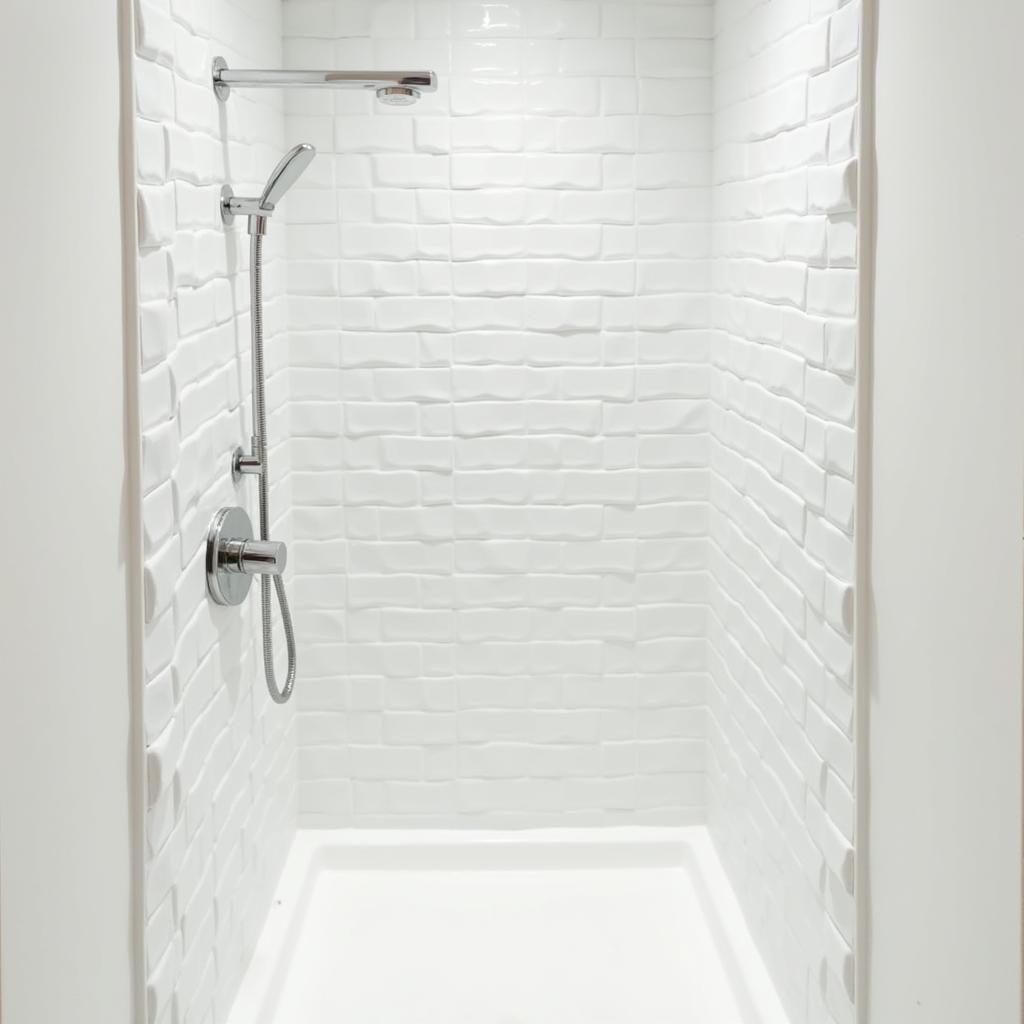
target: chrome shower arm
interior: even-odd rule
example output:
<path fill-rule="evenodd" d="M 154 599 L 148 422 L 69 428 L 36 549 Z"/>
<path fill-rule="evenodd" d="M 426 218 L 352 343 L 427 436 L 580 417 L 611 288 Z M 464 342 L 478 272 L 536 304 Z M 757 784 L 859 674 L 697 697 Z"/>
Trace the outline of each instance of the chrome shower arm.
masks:
<path fill-rule="evenodd" d="M 420 92 L 434 92 L 438 88 L 435 72 L 423 70 L 288 70 L 230 69 L 223 58 L 217 57 L 213 65 L 213 85 L 219 99 L 227 99 L 232 87 L 259 88 L 276 88 L 294 86 L 308 87 L 377 90 L 384 88 L 414 89 Z"/>

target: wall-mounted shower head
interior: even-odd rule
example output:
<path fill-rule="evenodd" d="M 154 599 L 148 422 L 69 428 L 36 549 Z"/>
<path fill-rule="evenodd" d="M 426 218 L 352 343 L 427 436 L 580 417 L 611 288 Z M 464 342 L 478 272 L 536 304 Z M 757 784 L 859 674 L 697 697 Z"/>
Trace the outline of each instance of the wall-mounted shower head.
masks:
<path fill-rule="evenodd" d="M 287 153 L 270 174 L 262 194 L 258 197 L 236 197 L 229 185 L 223 185 L 221 192 L 221 216 L 224 223 L 229 226 L 237 215 L 248 215 L 248 229 L 250 234 L 264 234 L 266 230 L 266 219 L 274 213 L 277 204 L 295 183 L 316 155 L 316 150 L 312 145 L 303 143 L 296 146 Z"/>
<path fill-rule="evenodd" d="M 390 86 L 376 89 L 376 97 L 384 105 L 400 107 L 412 105 L 420 99 L 421 94 L 418 89 L 406 86 Z"/>

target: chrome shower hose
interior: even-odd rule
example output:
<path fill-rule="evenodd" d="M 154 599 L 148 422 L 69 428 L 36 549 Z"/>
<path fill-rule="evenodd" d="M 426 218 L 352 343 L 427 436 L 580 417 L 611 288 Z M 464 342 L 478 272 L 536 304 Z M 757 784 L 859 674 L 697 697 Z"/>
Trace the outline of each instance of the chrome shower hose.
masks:
<path fill-rule="evenodd" d="M 271 699 L 278 704 L 286 703 L 292 695 L 296 676 L 296 647 L 292 620 L 282 575 L 261 574 L 260 579 L 263 659 L 266 682 Z M 253 406 L 253 451 L 260 459 L 258 498 L 259 540 L 269 540 L 269 469 L 266 436 L 266 409 L 262 306 L 262 229 L 250 234 L 250 270 Z M 283 687 L 278 687 L 274 666 L 271 580 L 281 609 L 287 654 L 287 673 Z"/>

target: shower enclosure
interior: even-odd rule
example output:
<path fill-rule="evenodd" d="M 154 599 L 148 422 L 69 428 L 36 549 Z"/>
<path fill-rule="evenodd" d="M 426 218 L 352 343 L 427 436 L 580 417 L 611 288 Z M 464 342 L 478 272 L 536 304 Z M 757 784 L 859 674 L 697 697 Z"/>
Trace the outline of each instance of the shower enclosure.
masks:
<path fill-rule="evenodd" d="M 150 1022 L 410 1021 L 697 1021 L 847 1024 L 855 1019 L 853 578 L 860 3 L 837 0 L 260 0 L 159 4 L 137 4 L 135 66 L 146 621 L 146 957 Z M 222 188 L 261 196 L 268 171 L 298 142 L 318 153 L 280 202 L 261 247 L 265 487 L 262 538 L 286 543 L 298 670 L 290 703 L 267 696 L 254 602 L 221 607 L 206 595 L 206 532 L 219 509 L 255 505 L 232 455 L 251 433 L 251 261 L 243 227 L 221 222 Z"/>

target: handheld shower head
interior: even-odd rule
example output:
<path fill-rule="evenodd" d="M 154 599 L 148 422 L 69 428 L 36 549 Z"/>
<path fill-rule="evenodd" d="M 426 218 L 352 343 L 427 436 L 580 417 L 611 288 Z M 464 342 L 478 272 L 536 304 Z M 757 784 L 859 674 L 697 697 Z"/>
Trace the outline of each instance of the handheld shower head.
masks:
<path fill-rule="evenodd" d="M 303 143 L 296 146 L 285 155 L 271 173 L 259 201 L 261 208 L 270 212 L 285 194 L 295 183 L 316 155 L 316 149 L 310 144 Z"/>
<path fill-rule="evenodd" d="M 296 146 L 285 155 L 271 173 L 260 197 L 236 197 L 229 185 L 223 185 L 221 192 L 221 215 L 224 223 L 230 226 L 235 216 L 244 215 L 248 217 L 249 234 L 264 234 L 266 230 L 266 221 L 274 212 L 277 204 L 295 183 L 316 155 L 316 150 L 312 145 L 304 143 Z"/>

